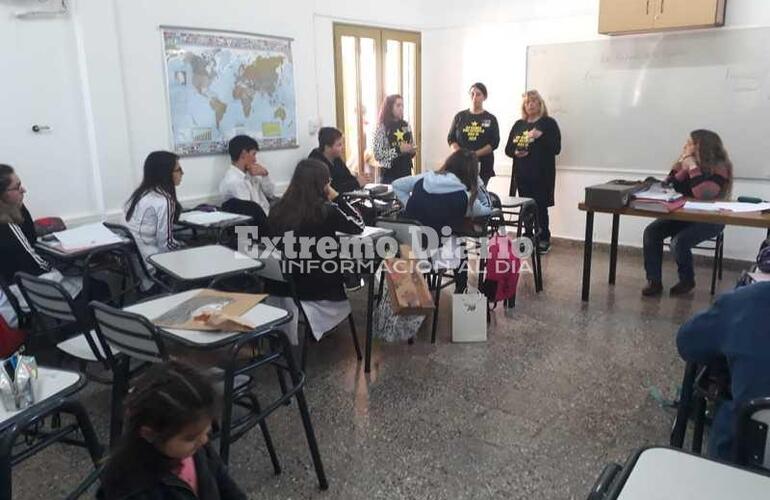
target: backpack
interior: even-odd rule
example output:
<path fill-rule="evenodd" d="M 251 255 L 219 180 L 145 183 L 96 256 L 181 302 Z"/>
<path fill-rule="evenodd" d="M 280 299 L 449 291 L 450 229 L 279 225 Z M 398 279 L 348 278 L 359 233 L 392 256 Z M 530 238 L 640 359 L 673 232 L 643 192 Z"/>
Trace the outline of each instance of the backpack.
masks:
<path fill-rule="evenodd" d="M 511 299 L 515 297 L 519 276 L 520 260 L 514 253 L 514 242 L 510 236 L 495 234 L 489 242 L 489 254 L 486 264 L 484 281 L 481 288 L 484 294 L 490 302 L 497 302 Z"/>

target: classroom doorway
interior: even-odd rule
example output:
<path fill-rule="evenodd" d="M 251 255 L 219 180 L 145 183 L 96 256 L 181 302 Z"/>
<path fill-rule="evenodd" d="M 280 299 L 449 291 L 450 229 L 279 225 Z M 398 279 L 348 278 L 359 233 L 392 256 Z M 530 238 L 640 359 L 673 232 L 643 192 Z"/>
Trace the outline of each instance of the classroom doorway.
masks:
<path fill-rule="evenodd" d="M 420 111 L 420 33 L 334 23 L 336 108 L 337 126 L 345 134 L 346 162 L 350 169 L 357 172 L 368 171 L 370 166 L 377 166 L 372 154 L 374 134 L 380 106 L 386 95 L 399 94 L 404 97 L 404 118 L 412 127 L 416 145 L 420 145 L 421 134 Z M 414 162 L 416 171 L 420 171 L 420 152 L 419 148 Z"/>

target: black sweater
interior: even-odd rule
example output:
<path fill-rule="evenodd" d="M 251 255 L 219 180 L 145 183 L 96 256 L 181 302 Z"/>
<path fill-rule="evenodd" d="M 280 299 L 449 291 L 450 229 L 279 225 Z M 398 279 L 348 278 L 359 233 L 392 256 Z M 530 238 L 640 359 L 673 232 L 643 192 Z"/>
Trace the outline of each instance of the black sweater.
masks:
<path fill-rule="evenodd" d="M 497 118 L 486 110 L 479 114 L 473 114 L 468 110 L 464 110 L 457 113 L 452 122 L 447 138 L 448 144 L 456 143 L 462 148 L 475 151 L 485 146 L 490 145 L 493 151 L 499 146 L 500 136 Z M 479 157 L 480 167 L 480 177 L 486 182 L 489 178 L 494 176 L 494 153 Z"/>
<path fill-rule="evenodd" d="M 539 205 L 554 206 L 555 172 L 555 156 L 561 152 L 561 136 L 557 122 L 549 117 L 542 117 L 535 122 L 531 123 L 522 119 L 516 121 L 511 130 L 506 145 L 505 154 L 513 159 L 513 173 L 510 192 L 511 196 L 516 196 L 517 187 L 519 196 L 534 198 Z M 528 142 L 525 133 L 536 128 L 542 132 L 542 136 L 532 142 Z M 528 151 L 528 156 L 516 158 L 514 153 L 518 151 Z"/>
<path fill-rule="evenodd" d="M 337 238 L 336 232 L 351 234 L 359 234 L 363 232 L 365 226 L 360 214 L 346 201 L 339 197 L 333 202 L 327 202 L 323 207 L 322 222 L 318 224 L 303 224 L 298 228 L 278 227 L 275 223 L 273 210 L 268 218 L 268 234 L 273 237 L 282 236 L 288 231 L 294 231 L 295 237 L 331 237 Z M 321 263 L 328 259 L 321 258 L 318 254 L 314 245 L 307 259 L 299 256 L 290 260 L 291 266 L 306 266 L 313 265 L 313 269 L 291 267 L 291 275 L 298 295 L 301 300 L 326 300 L 341 301 L 347 299 L 344 289 L 342 276 L 340 272 L 328 273 L 321 270 Z M 273 295 L 286 297 L 292 295 L 286 283 L 268 281 L 266 284 L 267 292 Z M 297 243 L 295 249 L 298 254 L 301 246 Z"/>
<path fill-rule="evenodd" d="M 193 457 L 197 478 L 198 492 L 197 496 L 186 483 L 173 473 L 166 474 L 154 485 L 131 484 L 130 477 L 114 491 L 107 492 L 101 487 L 95 496 L 100 500 L 197 500 L 201 499 L 212 500 L 244 500 L 248 498 L 230 477 L 225 466 L 210 444 L 198 450 Z"/>
<path fill-rule="evenodd" d="M 321 161 L 326 164 L 330 171 L 332 188 L 339 193 L 344 193 L 361 189 L 356 177 L 350 172 L 345 163 L 341 158 L 336 158 L 331 163 L 324 155 L 320 148 L 316 148 L 310 153 L 309 158 Z"/>
<path fill-rule="evenodd" d="M 52 266 L 35 251 L 36 234 L 33 220 L 26 206 L 21 207 L 23 219 L 22 224 L 0 224 L 0 278 L 7 283 L 11 283 L 16 272 L 22 271 L 37 276 L 52 270 Z"/>

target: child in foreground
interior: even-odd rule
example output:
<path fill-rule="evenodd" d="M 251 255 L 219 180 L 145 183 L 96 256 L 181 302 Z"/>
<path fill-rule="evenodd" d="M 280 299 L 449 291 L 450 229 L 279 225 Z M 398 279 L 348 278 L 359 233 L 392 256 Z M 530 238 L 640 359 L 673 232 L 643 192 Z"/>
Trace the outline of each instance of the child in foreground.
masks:
<path fill-rule="evenodd" d="M 223 499 L 246 499 L 246 496 L 229 476 L 226 468 L 214 450 L 208 443 L 212 422 L 218 413 L 217 396 L 210 382 L 193 368 L 178 362 L 169 362 L 151 367 L 140 378 L 125 400 L 126 430 L 122 440 L 109 457 L 102 478 L 102 485 L 96 497 L 102 499 Z"/>

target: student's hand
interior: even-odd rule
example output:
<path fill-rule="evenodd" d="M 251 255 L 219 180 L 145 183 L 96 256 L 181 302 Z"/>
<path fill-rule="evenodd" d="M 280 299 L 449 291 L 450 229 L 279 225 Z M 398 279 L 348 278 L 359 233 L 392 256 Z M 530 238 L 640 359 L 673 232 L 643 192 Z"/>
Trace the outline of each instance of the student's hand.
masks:
<path fill-rule="evenodd" d="M 339 195 L 339 193 L 330 185 L 332 184 L 328 184 L 325 189 L 325 193 L 328 200 L 330 201 L 334 201 Z"/>
<path fill-rule="evenodd" d="M 404 142 L 400 144 L 400 152 L 404 154 L 413 153 L 415 149 L 410 143 Z"/>
<path fill-rule="evenodd" d="M 528 156 L 529 152 L 528 150 L 520 150 L 518 149 L 514 151 L 514 156 L 517 158 L 523 158 L 527 156 Z"/>
<path fill-rule="evenodd" d="M 530 130 L 528 134 L 529 134 L 530 141 L 533 141 L 539 138 L 543 135 L 543 132 L 536 128 Z"/>
<path fill-rule="evenodd" d="M 371 176 L 365 173 L 361 173 L 356 176 L 360 187 L 364 187 L 367 184 L 371 182 Z"/>
<path fill-rule="evenodd" d="M 268 176 L 269 174 L 268 170 L 264 167 L 261 165 L 257 163 L 255 163 L 255 164 L 248 167 L 249 173 L 253 176 Z"/>

